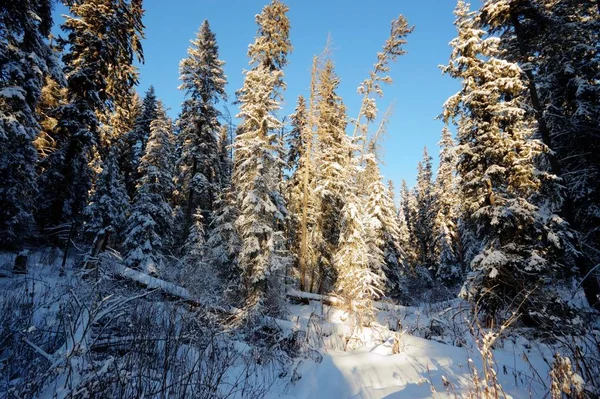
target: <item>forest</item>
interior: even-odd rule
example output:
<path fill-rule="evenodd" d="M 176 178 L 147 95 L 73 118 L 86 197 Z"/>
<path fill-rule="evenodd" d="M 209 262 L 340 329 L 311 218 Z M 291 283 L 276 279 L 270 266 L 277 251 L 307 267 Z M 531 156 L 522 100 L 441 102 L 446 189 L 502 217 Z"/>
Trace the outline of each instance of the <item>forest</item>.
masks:
<path fill-rule="evenodd" d="M 374 53 L 371 70 L 357 88 L 361 110 L 352 116 L 339 92 L 340 80 L 329 43 L 313 59 L 306 93 L 294 100 L 294 114 L 283 115 L 287 66 L 292 52 L 290 6 L 276 0 L 256 8 L 256 36 L 250 37 L 242 85 L 230 99 L 218 39 L 208 20 L 203 21 L 179 65 L 180 87 L 186 98 L 173 119 L 153 87 L 142 93 L 138 89 L 145 33 L 143 0 L 60 0 L 69 13 L 58 27 L 52 19 L 57 0 L 0 1 L 0 398 L 597 398 L 600 389 L 600 0 L 483 0 L 473 5 L 458 0 L 454 13 L 455 37 L 450 43 L 451 56 L 440 72 L 456 81 L 458 91 L 438 106 L 443 124 L 436 163 L 426 148 L 416 170 L 416 185 L 396 187 L 382 175 L 381 156 L 390 113 L 377 107 L 382 97 L 396 91 L 390 72 L 403 58 L 415 27 L 402 14 L 390 16 L 389 37 Z M 224 114 L 221 104 L 233 104 L 234 115 Z"/>

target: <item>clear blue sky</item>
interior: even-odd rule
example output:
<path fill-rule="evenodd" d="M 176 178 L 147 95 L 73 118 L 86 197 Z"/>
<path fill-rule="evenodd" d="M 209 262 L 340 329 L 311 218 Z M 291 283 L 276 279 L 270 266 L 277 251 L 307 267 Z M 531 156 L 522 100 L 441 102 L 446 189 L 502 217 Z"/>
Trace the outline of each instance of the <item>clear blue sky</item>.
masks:
<path fill-rule="evenodd" d="M 447 76 L 442 76 L 438 65 L 447 63 L 450 52 L 449 42 L 455 35 L 453 10 L 456 2 L 452 0 L 374 0 L 284 0 L 290 9 L 291 39 L 294 49 L 284 72 L 287 88 L 282 116 L 292 112 L 298 95 L 308 93 L 312 56 L 322 51 L 329 33 L 332 37 L 333 58 L 341 83 L 339 91 L 348 108 L 350 117 L 356 117 L 360 104 L 360 97 L 356 92 L 357 86 L 367 75 L 389 33 L 390 22 L 402 13 L 416 30 L 408 37 L 407 54 L 392 65 L 393 85 L 385 88 L 384 98 L 377 101 L 381 115 L 391 101 L 395 102 L 384 144 L 382 171 L 386 178 L 394 181 L 397 191 L 403 178 L 412 186 L 415 180 L 417 162 L 421 159 L 423 146 L 427 146 L 437 165 L 438 143 L 443 123 L 433 119 L 439 114 L 446 99 L 458 89 L 458 84 Z M 146 37 L 143 43 L 146 63 L 140 66 L 140 94 L 153 84 L 158 96 L 170 109 L 171 116 L 177 116 L 184 94 L 178 90 L 179 78 L 178 66 L 202 21 L 208 19 L 218 41 L 221 59 L 225 60 L 230 104 L 234 99 L 234 91 L 241 87 L 243 79 L 242 71 L 249 67 L 246 52 L 256 33 L 255 16 L 269 0 L 144 0 Z M 228 104 L 232 114 L 237 113 L 236 106 Z M 57 7 L 57 14 L 66 12 L 63 7 Z M 56 15 L 55 23 L 61 23 L 63 19 Z"/>

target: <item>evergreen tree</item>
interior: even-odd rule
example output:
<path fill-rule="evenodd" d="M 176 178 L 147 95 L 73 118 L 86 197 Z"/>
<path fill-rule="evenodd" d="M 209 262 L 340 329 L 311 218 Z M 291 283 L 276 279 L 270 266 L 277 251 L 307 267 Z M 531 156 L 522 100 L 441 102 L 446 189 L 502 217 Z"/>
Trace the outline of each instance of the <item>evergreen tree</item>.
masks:
<path fill-rule="evenodd" d="M 306 102 L 303 96 L 299 96 L 296 105 L 295 111 L 291 116 L 291 130 L 287 138 L 288 142 L 287 161 L 287 167 L 293 171 L 297 169 L 300 159 L 302 150 L 306 147 L 306 143 L 304 141 L 304 131 L 307 127 L 307 115 Z"/>
<path fill-rule="evenodd" d="M 180 70 L 182 84 L 179 88 L 186 92 L 187 98 L 184 103 L 181 116 L 178 122 L 182 145 L 180 157 L 177 162 L 178 174 L 176 178 L 178 202 L 183 228 L 181 240 L 185 241 L 193 224 L 193 214 L 200 207 L 205 223 L 210 223 L 213 205 L 222 180 L 219 159 L 219 142 L 218 137 L 220 126 L 217 118 L 221 113 L 215 108 L 218 101 L 226 99 L 225 87 L 226 79 L 223 69 L 224 62 L 218 59 L 218 48 L 215 35 L 210 29 L 208 21 L 204 21 L 199 30 L 188 51 L 188 58 L 181 61 Z"/>
<path fill-rule="evenodd" d="M 216 268 L 217 274 L 226 286 L 225 295 L 229 300 L 233 300 L 235 296 L 239 291 L 239 286 L 242 282 L 240 278 L 241 272 L 237 260 L 237 256 L 241 250 L 241 242 L 235 227 L 235 223 L 239 215 L 235 202 L 234 194 L 230 187 L 226 187 L 221 192 L 216 207 L 212 223 L 209 227 L 211 232 L 206 244 L 207 248 L 206 258 L 206 262 Z"/>
<path fill-rule="evenodd" d="M 306 142 L 305 138 L 310 128 L 308 125 L 306 103 L 303 96 L 299 96 L 294 114 L 291 117 L 291 131 L 288 136 L 288 147 L 287 168 L 292 171 L 292 176 L 287 182 L 286 190 L 287 194 L 286 202 L 289 215 L 289 220 L 287 232 L 290 243 L 290 250 L 294 256 L 295 264 L 299 270 L 300 283 L 301 289 L 305 289 L 307 275 L 305 254 L 303 252 L 303 234 L 307 234 L 304 230 L 303 223 L 304 212 L 305 178 L 308 178 L 306 184 L 309 184 L 312 177 L 311 171 L 305 169 L 310 167 L 312 154 L 307 153 L 309 149 Z M 309 176 L 304 175 L 309 172 Z"/>
<path fill-rule="evenodd" d="M 436 202 L 434 224 L 434 253 L 436 257 L 435 268 L 435 277 L 446 284 L 454 284 L 459 281 L 462 276 L 462 259 L 460 237 L 458 231 L 458 215 L 457 180 L 455 176 L 456 153 L 455 144 L 450 131 L 445 127 L 442 132 L 442 137 L 439 143 L 441 149 L 439 159 L 439 165 L 434 188 Z"/>
<path fill-rule="evenodd" d="M 236 200 L 240 215 L 235 223 L 242 249 L 237 260 L 241 271 L 246 304 L 258 311 L 277 312 L 281 295 L 283 269 L 287 266 L 288 260 L 283 233 L 283 227 L 287 213 L 280 192 L 280 171 L 285 162 L 278 155 L 282 153 L 277 134 L 282 125 L 274 114 L 280 107 L 280 100 L 284 86 L 282 69 L 287 63 L 287 55 L 291 50 L 289 39 L 289 21 L 286 15 L 288 8 L 278 0 L 274 0 L 255 18 L 259 26 L 255 42 L 249 46 L 248 53 L 252 69 L 245 72 L 244 85 L 237 93 L 240 110 L 238 116 L 241 120 L 234 144 L 235 152 L 233 175 L 233 186 L 236 191 Z"/>
<path fill-rule="evenodd" d="M 172 211 L 169 200 L 173 190 L 172 175 L 173 168 L 172 159 L 172 124 L 160 102 L 157 105 L 157 117 L 151 124 L 151 133 L 147 141 L 145 153 L 141 159 L 138 171 L 140 175 L 132 211 L 127 221 L 127 235 L 124 245 L 126 249 L 125 263 L 130 267 L 139 268 L 149 273 L 156 274 L 160 271 L 161 253 L 172 241 L 171 233 L 173 228 Z"/>
<path fill-rule="evenodd" d="M 102 168 L 90 197 L 90 202 L 84 211 L 84 217 L 85 223 L 84 230 L 91 240 L 99 233 L 106 233 L 113 243 L 118 243 L 122 242 L 122 235 L 130 208 L 129 200 L 120 171 L 117 160 L 117 153 L 116 148 L 113 148 L 103 163 Z"/>
<path fill-rule="evenodd" d="M 34 141 L 34 144 L 38 152 L 39 161 L 38 164 L 38 169 L 44 170 L 44 161 L 47 156 L 58 148 L 63 141 L 61 138 L 56 136 L 56 129 L 58 122 L 55 114 L 55 110 L 66 104 L 67 90 L 65 84 L 64 79 L 58 79 L 48 74 L 45 79 L 45 83 L 42 89 L 40 100 L 36 109 L 37 119 L 41 129 L 38 135 Z"/>
<path fill-rule="evenodd" d="M 534 113 L 537 124 L 535 133 L 551 151 L 547 156 L 551 172 L 561 178 L 566 189 L 560 195 L 564 197 L 561 213 L 573 229 L 579 231 L 577 249 L 581 254 L 575 258 L 586 297 L 590 305 L 600 310 L 600 280 L 593 270 L 600 260 L 600 208 L 600 150 L 598 137 L 600 133 L 600 87 L 598 83 L 600 64 L 598 44 L 600 36 L 600 24 L 597 2 L 572 0 L 555 1 L 547 0 L 523 0 L 518 2 L 503 0 L 489 0 L 482 6 L 479 26 L 483 29 L 488 29 L 502 39 L 502 47 L 508 60 L 521 64 L 527 79 L 528 92 L 526 97 Z"/>
<path fill-rule="evenodd" d="M 320 201 L 321 206 L 318 229 L 322 232 L 323 237 L 319 260 L 320 277 L 319 281 L 320 293 L 331 288 L 335 280 L 335 270 L 332 257 L 337 251 L 341 225 L 341 213 L 347 193 L 349 182 L 346 169 L 350 167 L 349 156 L 352 150 L 350 140 L 346 134 L 347 119 L 346 114 L 346 108 L 336 91 L 339 84 L 339 79 L 335 73 L 332 60 L 327 60 L 321 72 L 317 89 L 318 100 L 316 105 L 317 115 L 316 125 L 319 147 L 319 158 L 317 174 L 316 191 L 320 196 Z"/>
<path fill-rule="evenodd" d="M 368 232 L 365 223 L 372 223 L 363 206 L 363 202 L 352 190 L 348 190 L 346 200 L 341 215 L 342 222 L 339 243 L 334 258 L 334 264 L 337 274 L 335 285 L 335 292 L 343 301 L 346 309 L 355 320 L 356 326 L 366 325 L 372 321 L 374 317 L 372 302 L 383 294 L 383 283 L 381 273 L 372 269 L 383 264 L 384 255 L 377 245 L 369 247 L 366 239 Z"/>
<path fill-rule="evenodd" d="M 434 188 L 432 180 L 432 159 L 429 155 L 426 148 L 424 148 L 423 159 L 418 165 L 417 184 L 415 189 L 416 213 L 414 216 L 412 227 L 417 246 L 417 262 L 422 266 L 429 268 L 433 267 L 435 261 L 434 256 L 434 223 L 436 202 Z"/>
<path fill-rule="evenodd" d="M 150 128 L 151 122 L 157 118 L 157 100 L 154 87 L 150 86 L 145 94 L 141 104 L 134 102 L 137 109 L 137 115 L 133 127 L 120 141 L 119 146 L 121 147 L 120 156 L 120 163 L 124 176 L 128 194 L 133 199 L 135 195 L 137 180 L 139 179 L 138 170 L 140 159 L 144 154 L 147 141 L 150 134 Z"/>
<path fill-rule="evenodd" d="M 365 180 L 370 183 L 367 185 L 365 210 L 368 221 L 366 225 L 366 238 L 369 249 L 369 265 L 372 271 L 380 276 L 382 280 L 382 289 L 385 288 L 385 292 L 391 295 L 396 295 L 400 288 L 400 282 L 402 258 L 399 246 L 400 236 L 400 228 L 398 224 L 397 211 L 391 193 L 383 183 L 375 155 L 372 150 L 366 158 Z"/>
<path fill-rule="evenodd" d="M 115 85 L 127 83 L 128 92 L 136 78 L 126 64 L 136 54 L 142 54 L 138 39 L 142 25 L 135 23 L 140 16 L 140 1 L 134 0 L 130 3 L 114 0 L 87 0 L 69 3 L 70 13 L 62 27 L 68 36 L 60 42 L 67 51 L 63 56 L 64 70 L 67 77 L 68 96 L 66 105 L 62 106 L 56 111 L 58 122 L 56 134 L 64 139 L 60 147 L 47 158 L 47 167 L 41 177 L 41 185 L 44 189 L 40 198 L 39 218 L 43 224 L 55 225 L 61 222 L 79 219 L 84 208 L 95 176 L 92 161 L 99 159 L 100 133 L 98 115 L 106 115 L 114 109 L 114 103 L 121 100 L 114 97 L 124 91 L 116 89 Z M 132 28 L 123 30 L 123 24 Z M 54 189 L 61 186 L 61 190 Z"/>
<path fill-rule="evenodd" d="M 18 246 L 34 232 L 35 225 L 33 217 L 37 190 L 35 169 L 37 160 L 37 153 L 33 143 L 40 131 L 35 112 L 41 96 L 45 76 L 52 73 L 55 78 L 59 77 L 50 49 L 44 39 L 49 35 L 52 23 L 51 12 L 51 2 L 47 0 L 24 0 L 17 2 L 3 2 L 0 6 L 0 81 L 0 175 L 2 176 L 0 184 L 0 248 Z"/>
<path fill-rule="evenodd" d="M 186 269 L 185 277 L 189 284 L 189 279 L 198 284 L 200 279 L 205 279 L 209 278 L 206 268 L 205 259 L 206 244 L 204 223 L 200 208 L 193 214 L 193 223 L 185 243 L 184 251 L 185 255 L 183 259 Z"/>
<path fill-rule="evenodd" d="M 416 266 L 417 262 L 417 242 L 414 233 L 414 226 L 416 219 L 417 212 L 415 196 L 412 190 L 409 189 L 405 180 L 403 178 L 401 188 L 400 216 L 401 224 L 401 232 L 405 233 L 400 235 L 401 243 L 401 247 L 403 248 L 405 258 L 412 267 Z"/>
<path fill-rule="evenodd" d="M 493 36 L 487 37 L 474 21 L 476 17 L 461 0 L 456 8 L 458 37 L 451 42 L 453 49 L 450 63 L 443 71 L 462 81 L 461 90 L 447 101 L 444 113 L 445 119 L 458 118 L 457 170 L 461 177 L 461 200 L 464 214 L 470 217 L 474 233 L 482 244 L 482 249 L 471 263 L 471 272 L 463 289 L 463 295 L 479 304 L 479 308 L 489 316 L 503 317 L 503 311 L 515 311 L 521 304 L 528 320 L 543 321 L 550 306 L 559 306 L 560 302 L 553 294 L 555 285 L 562 277 L 555 272 L 565 268 L 560 263 L 566 235 L 562 219 L 552 213 L 551 203 L 539 207 L 535 202 L 545 172 L 535 168 L 536 160 L 544 150 L 543 143 L 531 138 L 534 124 L 522 107 L 526 88 L 523 78 L 523 71 L 515 64 L 499 58 L 498 39 Z"/>
<path fill-rule="evenodd" d="M 220 129 L 219 139 L 218 144 L 218 155 L 220 168 L 221 188 L 222 191 L 225 188 L 230 185 L 231 181 L 232 168 L 231 145 L 229 137 L 230 133 L 230 129 L 228 125 L 223 125 Z"/>

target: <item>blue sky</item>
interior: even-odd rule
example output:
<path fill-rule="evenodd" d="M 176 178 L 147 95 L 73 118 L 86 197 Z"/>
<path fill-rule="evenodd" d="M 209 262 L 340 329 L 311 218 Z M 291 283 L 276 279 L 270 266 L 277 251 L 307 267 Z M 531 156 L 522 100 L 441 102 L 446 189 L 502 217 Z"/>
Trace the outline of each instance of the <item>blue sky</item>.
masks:
<path fill-rule="evenodd" d="M 332 38 L 332 55 L 341 83 L 339 91 L 347 106 L 349 117 L 355 117 L 359 109 L 361 97 L 356 93 L 357 86 L 367 75 L 390 31 L 390 22 L 402 13 L 416 30 L 408 37 L 407 55 L 400 57 L 392 67 L 393 84 L 384 89 L 384 98 L 377 101 L 381 115 L 392 101 L 394 106 L 384 143 L 382 171 L 386 179 L 392 179 L 398 190 L 403 177 L 412 186 L 415 180 L 417 162 L 421 159 L 423 147 L 427 146 L 436 162 L 438 153 L 437 145 L 443 124 L 434 118 L 441 112 L 444 101 L 458 89 L 458 84 L 449 77 L 441 75 L 438 65 L 447 63 L 450 53 L 449 41 L 455 36 L 453 9 L 456 4 L 454 0 L 379 0 L 375 1 L 355 0 L 288 0 L 292 44 L 294 48 L 285 71 L 287 87 L 281 116 L 292 113 L 298 94 L 307 94 L 312 56 L 321 52 L 330 33 Z M 212 29 L 216 33 L 220 51 L 220 58 L 226 62 L 225 69 L 228 79 L 229 103 L 233 102 L 235 90 L 241 87 L 243 79 L 242 70 L 248 68 L 247 47 L 253 40 L 256 32 L 254 17 L 268 1 L 263 0 L 144 0 L 146 37 L 143 43 L 146 63 L 140 66 L 140 81 L 139 90 L 142 94 L 150 85 L 154 85 L 158 96 L 171 109 L 170 114 L 176 117 L 184 94 L 177 89 L 179 82 L 178 66 L 202 21 L 208 19 Z M 235 105 L 229 104 L 229 109 L 233 115 L 237 112 Z M 55 22 L 60 24 L 62 20 L 57 14 Z M 57 13 L 64 12 L 64 8 L 58 7 Z"/>

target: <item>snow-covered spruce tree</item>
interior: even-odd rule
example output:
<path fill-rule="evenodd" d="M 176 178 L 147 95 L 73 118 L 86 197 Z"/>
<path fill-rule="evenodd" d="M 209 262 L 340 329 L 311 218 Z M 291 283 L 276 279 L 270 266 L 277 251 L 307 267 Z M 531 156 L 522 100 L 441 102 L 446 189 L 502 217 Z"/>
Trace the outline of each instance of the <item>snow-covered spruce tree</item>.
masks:
<path fill-rule="evenodd" d="M 193 223 L 193 214 L 200 207 L 205 223 L 210 223 L 212 217 L 213 205 L 220 187 L 221 177 L 218 136 L 220 127 L 217 117 L 221 114 L 216 108 L 218 101 L 226 99 L 225 87 L 226 79 L 223 69 L 224 62 L 218 58 L 218 48 L 215 35 L 210 29 L 209 23 L 205 19 L 188 51 L 188 58 L 183 59 L 180 64 L 180 79 L 182 83 L 179 88 L 185 91 L 187 97 L 184 103 L 178 124 L 181 143 L 181 155 L 177 162 L 177 174 L 176 179 L 178 203 L 182 226 L 180 243 L 185 242 Z"/>
<path fill-rule="evenodd" d="M 398 245 L 401 250 L 402 256 L 404 260 L 405 271 L 408 271 L 414 264 L 413 246 L 409 243 L 411 242 L 407 217 L 405 216 L 407 209 L 407 204 L 409 200 L 406 198 L 409 194 L 408 188 L 406 187 L 406 183 L 403 179 L 402 184 L 402 188 L 400 192 L 400 197 L 397 215 L 398 225 Z"/>
<path fill-rule="evenodd" d="M 193 222 L 183 248 L 184 255 L 182 259 L 183 265 L 183 269 L 179 276 L 181 284 L 189 288 L 194 292 L 199 293 L 201 292 L 206 293 L 212 288 L 216 287 L 218 282 L 218 277 L 214 272 L 216 269 L 214 264 L 206 262 L 207 243 L 206 239 L 205 226 L 201 209 L 199 208 L 193 213 Z"/>
<path fill-rule="evenodd" d="M 121 43 L 110 48 L 113 63 L 106 78 L 106 89 L 109 100 L 109 107 L 99 114 L 99 118 L 103 125 L 103 131 L 108 134 L 103 136 L 101 152 L 106 152 L 105 146 L 110 146 L 118 141 L 123 135 L 132 130 L 136 118 L 134 105 L 137 94 L 134 88 L 138 83 L 139 72 L 133 61 L 144 62 L 141 41 L 144 37 L 144 26 L 142 22 L 144 11 L 142 4 L 144 0 L 117 0 L 115 4 L 114 14 L 111 21 L 115 43 Z"/>
<path fill-rule="evenodd" d="M 25 0 L 17 2 L 4 2 L 0 7 L 0 83 L 0 177 L 0 248 L 6 248 L 20 245 L 34 233 L 35 225 L 33 216 L 37 191 L 36 172 L 37 153 L 33 143 L 40 131 L 35 111 L 41 96 L 45 76 L 52 73 L 57 79 L 60 75 L 55 66 L 51 51 L 45 39 L 49 34 L 52 23 L 51 12 L 51 2 L 47 0 Z"/>
<path fill-rule="evenodd" d="M 236 94 L 241 109 L 237 117 L 241 120 L 234 143 L 235 155 L 232 181 L 240 214 L 236 222 L 236 229 L 240 238 L 242 248 L 237 260 L 242 274 L 245 305 L 256 312 L 278 313 L 282 294 L 284 270 L 289 263 L 283 231 L 285 219 L 287 214 L 280 190 L 280 171 L 285 162 L 279 156 L 282 152 L 277 135 L 282 125 L 274 113 L 280 108 L 280 101 L 284 87 L 282 68 L 287 64 L 287 55 L 292 49 L 289 39 L 289 21 L 286 15 L 288 7 L 279 1 L 274 0 L 255 17 L 259 26 L 256 39 L 249 47 L 248 54 L 252 68 L 245 72 L 244 85 Z"/>
<path fill-rule="evenodd" d="M 91 242 L 97 234 L 104 233 L 106 238 L 105 241 L 108 244 L 114 243 L 119 244 L 122 242 L 125 224 L 130 208 L 129 198 L 126 191 L 122 175 L 119 168 L 117 157 L 117 150 L 114 146 L 102 164 L 102 170 L 99 174 L 91 194 L 89 203 L 84 211 L 84 219 L 85 223 L 83 229 Z"/>
<path fill-rule="evenodd" d="M 369 245 L 368 241 L 369 235 L 369 230 L 366 226 L 367 223 L 373 223 L 364 206 L 364 201 L 355 194 L 354 189 L 350 186 L 346 191 L 345 203 L 340 216 L 342 220 L 338 245 L 333 260 L 336 273 L 335 290 L 336 295 L 342 299 L 345 309 L 353 319 L 356 327 L 367 325 L 372 321 L 374 316 L 372 302 L 383 294 L 384 287 L 381 268 L 385 258 L 382 250 L 376 245 Z"/>
<path fill-rule="evenodd" d="M 241 250 L 241 242 L 236 229 L 235 223 L 239 215 L 239 213 L 231 186 L 227 186 L 222 190 L 216 203 L 216 209 L 213 215 L 213 219 L 209 228 L 211 232 L 206 244 L 206 263 L 210 265 L 216 270 L 216 274 L 220 279 L 224 287 L 224 296 L 227 300 L 235 302 L 236 295 L 240 293 L 241 277 L 241 272 L 238 263 L 238 255 Z"/>
<path fill-rule="evenodd" d="M 598 2 L 571 0 L 558 1 L 544 0 L 525 0 L 519 1 L 487 0 L 481 8 L 480 26 L 501 37 L 505 55 L 509 60 L 519 63 L 525 72 L 528 84 L 528 99 L 537 121 L 536 134 L 552 152 L 548 156 L 551 172 L 561 178 L 564 186 L 561 214 L 578 233 L 577 250 L 581 253 L 575 259 L 587 300 L 595 309 L 600 309 L 600 280 L 593 269 L 600 262 L 600 184 L 600 150 L 598 138 L 600 134 L 600 88 L 598 82 L 600 63 L 598 43 L 600 39 L 600 24 Z"/>
<path fill-rule="evenodd" d="M 424 148 L 423 156 L 423 160 L 419 162 L 417 170 L 417 181 L 415 189 L 416 211 L 412 225 L 414 237 L 417 245 L 417 263 L 423 267 L 432 268 L 435 262 L 434 251 L 434 221 L 436 210 L 436 201 L 434 187 L 432 179 L 432 159 L 429 155 L 426 148 Z"/>
<path fill-rule="evenodd" d="M 60 147 L 61 139 L 55 135 L 55 131 L 58 121 L 55 114 L 55 110 L 61 106 L 66 104 L 67 90 L 65 84 L 64 79 L 57 79 L 50 75 L 46 76 L 44 85 L 41 92 L 40 100 L 36 108 L 36 116 L 41 129 L 33 143 L 38 151 L 38 170 L 44 170 L 44 160 L 48 155 Z"/>
<path fill-rule="evenodd" d="M 373 149 L 365 156 L 365 165 L 364 180 L 369 183 L 366 187 L 365 211 L 367 219 L 366 239 L 369 250 L 369 265 L 372 271 L 381 277 L 382 285 L 381 289 L 390 296 L 396 296 L 400 288 L 402 258 L 399 245 L 400 228 L 398 224 L 397 211 L 391 194 L 388 188 L 384 185 L 375 154 Z"/>
<path fill-rule="evenodd" d="M 449 65 L 443 68 L 444 72 L 461 81 L 462 89 L 445 103 L 444 120 L 456 120 L 458 125 L 457 170 L 461 177 L 461 201 L 465 217 L 469 216 L 477 237 L 482 243 L 482 251 L 472 260 L 470 273 L 463 288 L 462 295 L 477 304 L 479 309 L 490 318 L 503 318 L 507 312 L 519 310 L 524 313 L 523 321 L 540 323 L 548 319 L 549 306 L 559 306 L 560 302 L 553 294 L 561 276 L 555 272 L 565 270 L 560 261 L 564 246 L 565 231 L 562 220 L 547 206 L 542 208 L 533 203 L 540 188 L 542 171 L 535 168 L 536 160 L 545 149 L 542 143 L 532 138 L 534 123 L 522 107 L 526 90 L 522 70 L 515 64 L 499 58 L 499 38 L 486 35 L 476 24 L 477 15 L 469 11 L 468 5 L 460 0 L 456 9 L 458 37 L 451 42 L 453 49 Z"/>
<path fill-rule="evenodd" d="M 68 104 L 60 107 L 56 112 L 58 123 L 55 134 L 64 138 L 62 145 L 46 159 L 46 168 L 40 178 L 41 195 L 39 199 L 38 218 L 43 225 L 51 225 L 80 219 L 82 211 L 86 204 L 95 175 L 91 161 L 99 158 L 100 131 L 98 115 L 107 114 L 117 99 L 111 97 L 111 93 L 118 93 L 111 87 L 115 71 L 129 54 L 141 54 L 141 48 L 133 37 L 139 35 L 139 31 L 125 32 L 120 30 L 123 26 L 123 18 L 129 18 L 133 16 L 132 4 L 139 4 L 137 0 L 130 2 L 113 0 L 84 0 L 69 3 L 70 13 L 62 27 L 68 37 L 60 42 L 67 51 L 63 56 L 64 70 L 67 78 Z"/>
<path fill-rule="evenodd" d="M 439 165 L 434 188 L 436 201 L 435 216 L 433 223 L 434 235 L 434 252 L 436 259 L 434 263 L 434 274 L 435 278 L 447 285 L 454 285 L 460 281 L 463 275 L 462 252 L 462 247 L 458 230 L 458 214 L 457 179 L 455 175 L 456 165 L 456 151 L 455 144 L 449 129 L 444 127 L 439 145 L 440 146 Z"/>
<path fill-rule="evenodd" d="M 339 84 L 339 79 L 335 73 L 332 60 L 327 60 L 320 74 L 317 89 L 317 96 L 318 100 L 316 105 L 317 115 L 316 125 L 319 147 L 319 157 L 316 181 L 316 191 L 320 196 L 321 208 L 318 223 L 318 230 L 322 232 L 323 237 L 319 260 L 318 292 L 322 293 L 331 290 L 336 278 L 333 257 L 337 250 L 342 218 L 341 213 L 350 183 L 346 169 L 350 167 L 349 155 L 352 151 L 350 140 L 346 133 L 347 120 L 346 113 L 346 108 L 336 91 Z"/>
<path fill-rule="evenodd" d="M 402 248 L 404 249 L 404 254 L 407 261 L 412 268 L 417 265 L 417 242 L 414 233 L 414 226 L 417 212 L 416 199 L 413 191 L 409 189 L 405 180 L 403 179 L 401 184 L 400 197 L 400 215 L 406 228 L 406 234 L 401 237 Z"/>
<path fill-rule="evenodd" d="M 137 180 L 139 179 L 138 170 L 139 162 L 144 153 L 147 141 L 150 134 L 150 126 L 152 121 L 156 119 L 157 115 L 157 100 L 154 87 L 150 86 L 146 92 L 141 103 L 134 103 L 137 108 L 137 115 L 132 129 L 125 134 L 119 141 L 120 153 L 120 164 L 123 174 L 128 194 L 132 200 L 135 195 Z"/>
<path fill-rule="evenodd" d="M 162 251 L 171 243 L 172 239 L 171 233 L 173 228 L 172 211 L 169 200 L 174 187 L 172 182 L 173 168 L 171 155 L 173 151 L 172 122 L 167 116 L 162 104 L 158 102 L 156 119 L 151 122 L 151 132 L 147 142 L 144 156 L 140 160 L 139 171 L 140 177 L 138 183 L 132 211 L 127 221 L 127 228 L 124 246 L 126 250 L 125 261 L 127 266 L 140 269 L 153 274 L 159 274 Z"/>
<path fill-rule="evenodd" d="M 302 151 L 306 147 L 304 130 L 307 128 L 307 108 L 306 101 L 302 95 L 300 95 L 297 100 L 295 111 L 290 117 L 291 123 L 291 130 L 287 136 L 287 143 L 288 147 L 287 154 L 287 168 L 293 171 L 297 171 Z"/>
<path fill-rule="evenodd" d="M 302 221 L 302 197 L 304 193 L 303 188 L 303 174 L 304 170 L 299 170 L 300 158 L 306 147 L 303 138 L 304 131 L 307 127 L 307 110 L 305 98 L 301 94 L 297 100 L 295 111 L 290 117 L 291 123 L 291 130 L 286 136 L 287 151 L 286 164 L 286 168 L 291 172 L 291 176 L 286 180 L 285 195 L 286 193 L 286 206 L 289 213 L 288 223 L 286 232 L 289 242 L 289 247 L 290 251 L 293 256 L 293 266 L 299 270 L 299 277 L 301 290 L 304 290 L 306 275 L 306 270 L 305 259 L 302 258 L 302 247 L 303 233 L 301 225 Z M 298 265 L 301 261 L 303 266 Z"/>
<path fill-rule="evenodd" d="M 221 190 L 229 186 L 231 182 L 232 166 L 231 146 L 230 135 L 230 127 L 227 125 L 222 125 L 219 132 L 218 151 L 218 155 L 220 171 L 220 184 Z M 214 209 L 218 208 L 217 204 Z"/>

